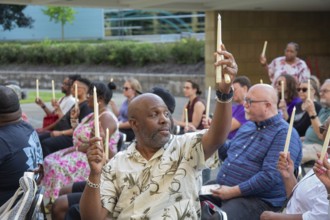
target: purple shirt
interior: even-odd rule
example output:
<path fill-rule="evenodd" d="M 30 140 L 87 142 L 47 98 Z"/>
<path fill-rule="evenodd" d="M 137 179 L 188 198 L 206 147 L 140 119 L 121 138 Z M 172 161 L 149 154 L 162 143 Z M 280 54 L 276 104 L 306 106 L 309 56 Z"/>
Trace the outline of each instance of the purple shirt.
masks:
<path fill-rule="evenodd" d="M 247 122 L 246 118 L 245 117 L 244 106 L 240 104 L 236 104 L 238 105 L 233 105 L 232 110 L 232 118 L 234 118 L 242 125 Z M 238 129 L 231 131 L 228 136 L 227 139 L 232 139 L 235 135 Z"/>

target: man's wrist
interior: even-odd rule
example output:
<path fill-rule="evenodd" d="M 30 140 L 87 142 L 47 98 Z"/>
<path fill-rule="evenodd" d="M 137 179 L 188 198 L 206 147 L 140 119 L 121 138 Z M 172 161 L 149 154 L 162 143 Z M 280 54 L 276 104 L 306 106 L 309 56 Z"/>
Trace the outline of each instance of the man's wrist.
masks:
<path fill-rule="evenodd" d="M 41 108 L 45 109 L 47 107 L 44 105 L 42 105 Z"/>
<path fill-rule="evenodd" d="M 316 119 L 318 117 L 317 114 L 314 114 L 309 116 L 311 120 Z"/>
<path fill-rule="evenodd" d="M 230 88 L 230 89 L 229 93 L 224 93 L 219 90 L 216 90 L 216 98 L 217 102 L 222 103 L 228 103 L 232 101 L 233 95 L 233 88 Z"/>

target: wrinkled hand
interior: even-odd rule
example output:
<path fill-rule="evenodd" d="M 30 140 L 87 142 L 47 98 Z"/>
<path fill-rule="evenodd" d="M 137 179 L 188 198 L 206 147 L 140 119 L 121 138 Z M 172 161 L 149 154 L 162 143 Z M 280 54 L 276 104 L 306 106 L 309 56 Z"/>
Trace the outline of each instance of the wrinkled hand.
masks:
<path fill-rule="evenodd" d="M 310 99 L 306 99 L 304 103 L 305 110 L 311 117 L 311 115 L 315 115 L 316 113 L 315 107 L 313 101 Z"/>
<path fill-rule="evenodd" d="M 227 200 L 232 198 L 234 197 L 232 193 L 233 187 L 222 185 L 217 189 L 213 190 L 214 189 L 209 190 L 211 191 L 213 196 L 218 197 L 223 200 Z"/>
<path fill-rule="evenodd" d="M 323 160 L 324 161 L 322 161 L 318 159 L 314 165 L 313 169 L 316 175 L 325 186 L 329 194 L 330 192 L 330 164 L 328 161 L 328 154 L 326 154 Z M 320 158 L 320 153 L 317 154 L 318 158 Z"/>
<path fill-rule="evenodd" d="M 260 219 L 261 220 L 272 220 L 279 219 L 275 216 L 279 216 L 277 215 L 281 213 L 277 213 L 270 211 L 265 211 L 261 214 Z"/>
<path fill-rule="evenodd" d="M 216 52 L 215 55 L 221 55 L 225 58 L 220 60 L 215 63 L 215 66 L 221 66 L 223 70 L 222 71 L 222 75 L 223 73 L 222 79 L 223 79 L 221 83 L 218 83 L 218 88 L 221 92 L 225 93 L 229 93 L 232 85 L 232 83 L 236 76 L 238 71 L 238 67 L 235 60 L 234 56 L 226 50 L 225 46 L 222 43 L 221 48 L 221 50 Z M 231 80 L 231 83 L 226 83 L 224 79 L 225 79 L 223 75 L 228 74 Z"/>
<path fill-rule="evenodd" d="M 286 154 L 282 151 L 280 154 L 277 165 L 277 168 L 280 173 L 283 179 L 284 178 L 288 178 L 292 177 L 293 174 L 294 176 L 294 167 L 293 162 L 290 157 L 290 152 L 289 152 Z"/>
<path fill-rule="evenodd" d="M 106 162 L 103 147 L 102 139 L 97 137 L 94 137 L 90 139 L 86 154 L 91 171 L 91 174 L 101 174 L 102 170 L 102 168 Z"/>

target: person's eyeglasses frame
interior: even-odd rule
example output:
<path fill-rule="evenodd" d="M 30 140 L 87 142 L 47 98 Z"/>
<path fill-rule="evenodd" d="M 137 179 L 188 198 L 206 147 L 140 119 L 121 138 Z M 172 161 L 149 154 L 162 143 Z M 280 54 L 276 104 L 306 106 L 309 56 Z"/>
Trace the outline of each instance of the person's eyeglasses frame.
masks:
<path fill-rule="evenodd" d="M 322 94 L 323 93 L 324 94 L 330 92 L 330 90 L 328 89 L 322 89 L 322 91 L 321 89 L 319 93 Z"/>
<path fill-rule="evenodd" d="M 265 100 L 255 100 L 248 98 L 247 99 L 245 96 L 244 101 L 248 106 L 251 106 L 252 103 L 264 103 L 262 102 L 266 103 L 269 103 L 269 101 Z"/>
<path fill-rule="evenodd" d="M 122 88 L 123 91 L 128 91 L 129 90 L 133 88 L 123 87 Z"/>

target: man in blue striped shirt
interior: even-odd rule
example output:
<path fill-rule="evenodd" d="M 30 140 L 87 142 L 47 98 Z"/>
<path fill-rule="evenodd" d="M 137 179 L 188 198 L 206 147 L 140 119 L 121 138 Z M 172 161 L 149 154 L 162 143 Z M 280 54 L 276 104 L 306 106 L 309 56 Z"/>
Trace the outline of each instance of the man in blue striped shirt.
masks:
<path fill-rule="evenodd" d="M 260 84 L 251 87 L 244 101 L 245 115 L 246 119 L 251 121 L 244 124 L 238 131 L 234 139 L 219 148 L 219 157 L 224 160 L 217 177 L 217 182 L 221 187 L 212 191 L 213 195 L 206 197 L 221 207 L 227 214 L 229 220 L 242 219 L 259 219 L 262 212 L 266 210 L 276 211 L 280 209 L 286 198 L 286 194 L 282 178 L 276 168 L 279 152 L 283 150 L 289 125 L 278 113 L 277 106 L 277 102 L 278 98 L 275 91 L 270 85 Z M 302 148 L 298 133 L 293 129 L 290 142 L 289 149 L 292 158 L 297 169 L 299 165 L 302 155 Z M 206 199 L 202 195 L 201 200 Z"/>

